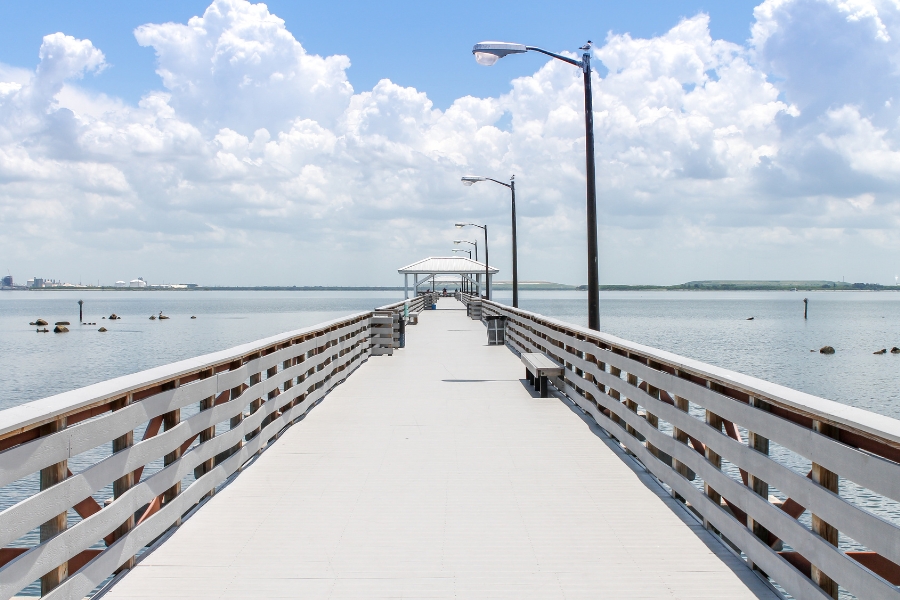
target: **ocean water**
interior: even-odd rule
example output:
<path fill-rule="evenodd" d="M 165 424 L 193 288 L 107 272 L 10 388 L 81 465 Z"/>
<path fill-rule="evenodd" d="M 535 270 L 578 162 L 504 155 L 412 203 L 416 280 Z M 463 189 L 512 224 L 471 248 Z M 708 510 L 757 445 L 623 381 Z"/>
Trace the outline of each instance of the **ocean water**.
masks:
<path fill-rule="evenodd" d="M 119 376 L 367 310 L 401 299 L 403 292 L 44 292 L 0 292 L 0 410 L 16 405 Z M 601 294 L 601 330 L 611 334 L 895 418 L 900 417 L 900 355 L 873 355 L 874 351 L 900 345 L 900 294 L 889 292 L 609 292 Z M 587 325 L 585 292 L 523 292 L 520 299 L 521 308 L 579 325 Z M 840 495 L 896 523 L 900 523 L 900 506 L 842 479 Z M 34 476 L 0 489 L 0 511 L 36 492 L 38 482 Z M 803 475 L 809 470 L 809 462 L 773 444 L 772 456 Z M 41 317 L 52 324 L 63 319 L 71 322 L 68 334 L 38 333 L 28 323 Z M 109 454 L 106 446 L 69 460 L 74 473 Z M 84 300 L 85 320 L 97 325 L 78 325 L 78 299 Z M 38 539 L 34 530 L 14 544 L 32 546 Z M 841 548 L 861 549 L 856 543 L 842 535 Z M 837 353 L 829 356 L 817 352 L 822 345 L 833 345 Z M 511 303 L 511 292 L 496 292 L 496 301 Z M 162 467 L 161 460 L 146 467 L 146 477 Z M 21 593 L 39 596 L 39 588 L 35 583 Z M 809 298 L 809 319 L 803 319 L 803 298 Z M 98 502 L 111 495 L 111 488 L 94 494 Z M 148 319 L 161 311 L 171 318 L 163 321 Z M 114 312 L 123 318 L 116 321 L 101 318 Z M 723 468 L 737 478 L 734 467 L 726 464 Z M 80 519 L 70 510 L 70 525 Z M 799 520 L 809 527 L 808 514 Z M 103 333 L 96 331 L 103 325 L 110 331 Z M 785 498 L 774 487 L 770 493 Z"/>
<path fill-rule="evenodd" d="M 244 343 L 371 309 L 402 299 L 402 292 L 190 292 L 184 291 L 138 292 L 0 291 L 0 410 L 122 375 L 228 348 Z M 36 327 L 27 324 L 39 318 L 49 321 L 51 333 L 35 333 Z M 69 333 L 57 334 L 51 332 L 56 321 L 70 321 Z M 78 300 L 84 300 L 84 321 L 97 323 L 93 326 L 78 324 Z M 161 312 L 171 319 L 161 321 L 148 318 Z M 107 319 L 113 312 L 123 318 L 113 321 Z M 101 326 L 109 330 L 104 333 L 97 332 Z"/>

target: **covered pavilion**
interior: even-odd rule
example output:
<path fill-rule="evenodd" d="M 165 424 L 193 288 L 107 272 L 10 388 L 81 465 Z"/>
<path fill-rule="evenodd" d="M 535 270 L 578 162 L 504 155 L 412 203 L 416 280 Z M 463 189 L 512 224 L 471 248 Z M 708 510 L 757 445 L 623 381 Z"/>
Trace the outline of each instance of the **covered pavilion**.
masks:
<path fill-rule="evenodd" d="M 397 270 L 404 275 L 405 298 L 409 298 L 409 275 L 414 275 L 414 293 L 417 293 L 419 286 L 430 282 L 449 281 L 444 276 L 458 276 L 460 282 L 466 281 L 470 282 L 477 293 L 481 296 L 481 280 L 480 275 L 486 274 L 486 268 L 485 264 L 466 257 L 428 257 Z M 487 266 L 487 278 L 492 279 L 493 275 L 499 272 L 497 268 Z M 456 282 L 456 277 L 451 280 Z M 420 280 L 420 276 L 425 276 Z"/>

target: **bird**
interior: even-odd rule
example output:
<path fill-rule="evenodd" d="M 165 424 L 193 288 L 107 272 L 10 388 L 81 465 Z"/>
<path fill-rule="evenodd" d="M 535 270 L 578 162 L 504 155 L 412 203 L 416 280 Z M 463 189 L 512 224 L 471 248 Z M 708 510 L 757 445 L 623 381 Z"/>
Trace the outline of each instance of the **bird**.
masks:
<path fill-rule="evenodd" d="M 583 50 L 590 50 L 592 46 L 590 45 L 592 44 L 591 40 L 589 40 L 586 42 L 587 43 L 578 49 Z"/>

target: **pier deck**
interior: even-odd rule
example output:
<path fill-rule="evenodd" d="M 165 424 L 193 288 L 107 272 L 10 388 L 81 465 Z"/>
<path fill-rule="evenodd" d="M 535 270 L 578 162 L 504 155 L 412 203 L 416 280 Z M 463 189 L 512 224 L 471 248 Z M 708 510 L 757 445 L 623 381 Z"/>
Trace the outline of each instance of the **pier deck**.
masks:
<path fill-rule="evenodd" d="M 645 472 L 623 458 L 621 449 L 590 426 L 579 411 L 555 397 L 541 399 L 525 382 L 522 362 L 505 346 L 487 346 L 484 325 L 466 318 L 463 306 L 453 299 L 442 299 L 439 310 L 423 316 L 419 325 L 407 329 L 407 348 L 391 357 L 371 358 L 225 488 L 220 491 L 107 593 L 106 599 L 180 597 L 203 598 L 479 598 L 773 598 L 777 597 L 749 568 L 706 531 Z"/>

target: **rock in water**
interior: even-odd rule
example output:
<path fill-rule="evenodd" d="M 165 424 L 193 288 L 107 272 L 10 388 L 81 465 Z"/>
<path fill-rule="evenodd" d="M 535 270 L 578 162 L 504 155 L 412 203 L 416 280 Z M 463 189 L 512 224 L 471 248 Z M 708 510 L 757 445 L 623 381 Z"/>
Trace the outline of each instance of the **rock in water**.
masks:
<path fill-rule="evenodd" d="M 192 319 L 196 319 L 198 317 L 194 316 L 189 317 Z M 900 351 L 899 349 L 898 351 Z"/>
<path fill-rule="evenodd" d="M 747 320 L 753 320 L 756 318 L 754 317 L 750 317 L 750 318 L 745 319 Z"/>
<path fill-rule="evenodd" d="M 97 331 L 102 332 L 107 332 L 107 329 L 104 327 L 102 327 Z"/>
<path fill-rule="evenodd" d="M 30 322 L 29 325 L 32 326 L 36 326 L 36 322 Z"/>
<path fill-rule="evenodd" d="M 883 349 L 873 352 L 873 354 L 878 355 L 882 355 L 887 353 L 887 349 Z"/>
<path fill-rule="evenodd" d="M 108 318 L 111 320 L 116 320 L 120 318 L 114 313 Z"/>
<path fill-rule="evenodd" d="M 900 348 L 899 348 L 895 346 L 894 348 L 893 346 L 890 352 L 893 354 L 900 354 Z"/>
<path fill-rule="evenodd" d="M 155 315 L 151 315 L 151 317 L 149 317 L 149 320 L 156 320 L 156 316 Z"/>
<path fill-rule="evenodd" d="M 67 327 L 60 325 L 56 325 L 53 331 L 55 333 L 62 333 L 69 332 L 69 330 Z"/>
<path fill-rule="evenodd" d="M 829 346 L 824 346 L 818 351 L 822 354 L 826 354 L 829 355 L 835 353 L 835 349 L 833 347 Z"/>
<path fill-rule="evenodd" d="M 35 325 L 40 326 L 47 326 L 48 324 L 48 322 L 42 319 L 37 319 L 39 320 L 35 321 Z"/>
<path fill-rule="evenodd" d="M 55 325 L 62 326 L 66 326 L 70 325 L 70 322 L 66 321 L 58 321 L 60 322 L 56 322 Z"/>

